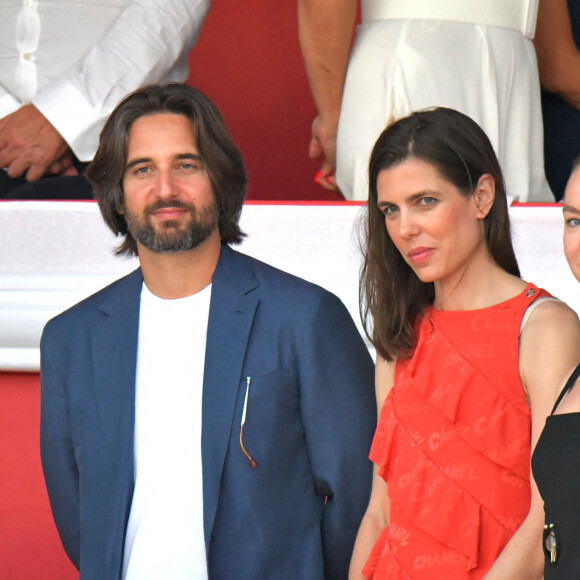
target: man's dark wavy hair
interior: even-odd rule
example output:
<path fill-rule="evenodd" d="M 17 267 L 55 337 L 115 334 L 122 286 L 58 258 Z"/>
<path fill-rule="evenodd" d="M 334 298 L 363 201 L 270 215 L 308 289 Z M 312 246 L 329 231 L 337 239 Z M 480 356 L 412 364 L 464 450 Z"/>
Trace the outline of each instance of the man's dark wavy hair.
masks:
<path fill-rule="evenodd" d="M 162 85 L 150 85 L 131 93 L 115 108 L 101 131 L 99 146 L 94 159 L 85 173 L 93 186 L 94 194 L 105 222 L 116 235 L 125 236 L 116 253 L 120 255 L 137 255 L 137 242 L 128 230 L 125 218 L 120 211 L 124 205 L 123 178 L 127 162 L 129 130 L 134 122 L 141 117 L 165 113 L 181 115 L 192 121 L 195 142 L 213 188 L 219 210 L 218 225 L 222 244 L 239 244 L 245 235 L 239 227 L 238 222 L 246 195 L 247 177 L 241 154 L 226 127 L 221 114 L 215 105 L 200 91 L 184 84 L 171 83 Z"/>

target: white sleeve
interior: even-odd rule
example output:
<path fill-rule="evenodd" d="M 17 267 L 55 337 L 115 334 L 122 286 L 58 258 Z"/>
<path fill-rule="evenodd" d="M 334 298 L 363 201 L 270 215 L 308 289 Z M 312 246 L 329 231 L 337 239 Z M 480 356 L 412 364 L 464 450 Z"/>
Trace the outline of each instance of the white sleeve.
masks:
<path fill-rule="evenodd" d="M 195 43 L 207 14 L 210 0 L 135 0 L 128 5 L 108 32 L 67 74 L 35 96 L 31 101 L 60 133 L 80 160 L 89 162 L 96 152 L 99 133 L 107 117 L 118 102 L 130 92 L 146 84 L 164 81 L 186 81 L 188 74 L 188 53 Z"/>
<path fill-rule="evenodd" d="M 14 97 L 0 84 L 0 119 L 4 118 L 4 117 L 20 108 L 22 104 L 19 100 Z"/>

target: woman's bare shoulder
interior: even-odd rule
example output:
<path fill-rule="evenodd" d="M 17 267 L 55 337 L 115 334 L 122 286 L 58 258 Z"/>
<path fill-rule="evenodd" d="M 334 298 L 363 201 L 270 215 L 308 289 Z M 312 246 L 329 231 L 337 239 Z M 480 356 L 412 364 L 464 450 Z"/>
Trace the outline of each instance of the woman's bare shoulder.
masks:
<path fill-rule="evenodd" d="M 558 300 L 545 300 L 534 309 L 522 331 L 520 339 L 520 372 L 524 385 L 532 402 L 534 397 L 547 397 L 547 401 L 554 401 L 561 388 L 563 381 L 580 361 L 580 323 L 577 313 L 564 303 Z"/>

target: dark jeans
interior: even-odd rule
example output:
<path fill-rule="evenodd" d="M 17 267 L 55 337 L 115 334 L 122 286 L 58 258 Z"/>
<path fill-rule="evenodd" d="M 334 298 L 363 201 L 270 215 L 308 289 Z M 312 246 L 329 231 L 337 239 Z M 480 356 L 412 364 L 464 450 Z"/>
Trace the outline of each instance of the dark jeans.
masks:
<path fill-rule="evenodd" d="M 544 141 L 545 167 L 547 180 L 557 200 L 561 200 L 575 159 L 580 155 L 580 111 L 572 107 L 558 96 L 544 91 L 542 97 L 542 103 L 544 123 Z"/>
<path fill-rule="evenodd" d="M 92 187 L 86 178 L 82 175 L 72 176 L 62 176 L 48 177 L 32 182 L 28 182 L 23 178 L 10 178 L 3 169 L 0 169 L 0 199 L 29 200 L 80 200 L 93 199 L 92 191 Z"/>

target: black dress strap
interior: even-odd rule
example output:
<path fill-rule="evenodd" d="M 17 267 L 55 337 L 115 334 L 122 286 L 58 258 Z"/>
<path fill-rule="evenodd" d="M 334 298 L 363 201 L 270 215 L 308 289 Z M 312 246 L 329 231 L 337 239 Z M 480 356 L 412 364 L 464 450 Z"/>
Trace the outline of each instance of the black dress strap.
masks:
<path fill-rule="evenodd" d="M 573 386 L 580 375 L 580 363 L 574 370 L 566 383 L 558 397 L 552 410 L 551 414 L 554 414 L 559 404 L 564 396 L 570 389 Z"/>

